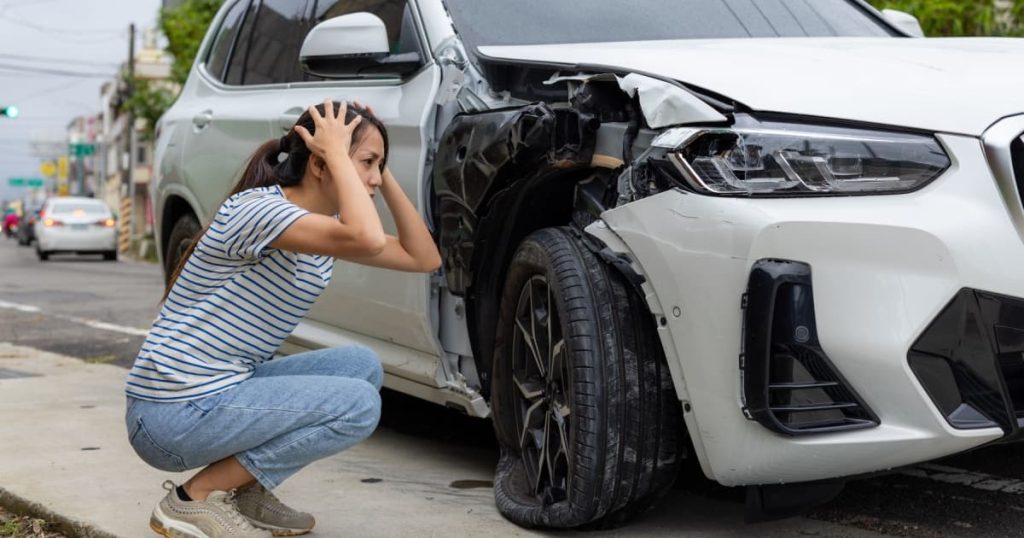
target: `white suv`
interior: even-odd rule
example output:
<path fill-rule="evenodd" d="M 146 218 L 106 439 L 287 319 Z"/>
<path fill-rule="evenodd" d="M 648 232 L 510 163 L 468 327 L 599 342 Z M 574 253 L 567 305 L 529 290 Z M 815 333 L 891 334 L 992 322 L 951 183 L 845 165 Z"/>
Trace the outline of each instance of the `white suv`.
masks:
<path fill-rule="evenodd" d="M 560 528 L 614 524 L 645 508 L 670 486 L 684 457 L 696 458 L 707 476 L 725 485 L 749 485 L 752 516 L 773 517 L 834 496 L 848 477 L 921 462 L 1019 437 L 1024 421 L 1024 75 L 1024 41 L 1003 39 L 915 39 L 915 21 L 897 13 L 881 14 L 861 0 L 662 0 L 622 1 L 462 0 L 228 0 L 212 25 L 179 100 L 160 122 L 153 198 L 161 256 L 169 268 L 220 203 L 247 156 L 262 142 L 280 136 L 306 107 L 327 97 L 370 103 L 390 130 L 392 169 L 433 230 L 445 263 L 436 275 L 406 274 L 339 262 L 331 286 L 283 348 L 284 353 L 361 342 L 381 354 L 389 388 L 493 420 L 502 451 L 495 482 L 496 503 L 506 517 L 523 526 Z"/>

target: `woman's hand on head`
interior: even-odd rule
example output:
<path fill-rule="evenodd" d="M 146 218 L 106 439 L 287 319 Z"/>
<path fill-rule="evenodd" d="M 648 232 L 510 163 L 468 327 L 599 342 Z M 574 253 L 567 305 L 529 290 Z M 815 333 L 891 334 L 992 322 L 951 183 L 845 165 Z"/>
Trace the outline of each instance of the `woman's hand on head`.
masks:
<path fill-rule="evenodd" d="M 321 115 L 315 106 L 309 106 L 309 111 L 315 125 L 315 132 L 311 134 L 306 128 L 297 124 L 294 129 L 304 141 L 312 154 L 326 160 L 330 156 L 342 155 L 348 156 L 350 152 L 354 130 L 362 120 L 361 116 L 354 117 L 352 121 L 346 124 L 347 104 L 341 101 L 338 113 L 334 114 L 334 107 L 332 102 L 329 98 L 324 101 L 325 114 Z"/>

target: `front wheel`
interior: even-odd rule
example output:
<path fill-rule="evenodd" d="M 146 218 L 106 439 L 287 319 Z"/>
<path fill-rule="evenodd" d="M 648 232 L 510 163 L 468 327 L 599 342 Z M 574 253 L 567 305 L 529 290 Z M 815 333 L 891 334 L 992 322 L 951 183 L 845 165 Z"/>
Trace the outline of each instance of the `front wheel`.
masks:
<path fill-rule="evenodd" d="M 643 302 L 620 275 L 599 260 L 566 228 L 547 228 L 530 235 L 517 249 L 509 268 L 501 302 L 492 381 L 494 425 L 502 451 L 495 478 L 496 505 L 503 516 L 521 526 L 559 528 L 612 526 L 647 508 L 670 488 L 677 474 L 682 450 L 678 400 L 654 328 L 654 321 Z"/>
<path fill-rule="evenodd" d="M 192 214 L 185 214 L 176 221 L 169 235 L 164 258 L 165 282 L 169 283 L 171 279 L 192 243 L 201 230 L 198 220 Z"/>

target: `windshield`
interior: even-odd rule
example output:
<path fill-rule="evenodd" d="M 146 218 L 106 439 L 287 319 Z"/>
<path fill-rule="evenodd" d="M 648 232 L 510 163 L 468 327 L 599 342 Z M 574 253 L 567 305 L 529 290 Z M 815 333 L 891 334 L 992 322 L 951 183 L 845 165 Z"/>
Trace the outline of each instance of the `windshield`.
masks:
<path fill-rule="evenodd" d="M 882 37 L 895 35 L 893 31 L 850 0 L 517 0 L 443 0 L 456 28 L 469 50 L 475 51 L 479 46 L 634 41 L 681 39 L 705 39 L 769 37 Z"/>

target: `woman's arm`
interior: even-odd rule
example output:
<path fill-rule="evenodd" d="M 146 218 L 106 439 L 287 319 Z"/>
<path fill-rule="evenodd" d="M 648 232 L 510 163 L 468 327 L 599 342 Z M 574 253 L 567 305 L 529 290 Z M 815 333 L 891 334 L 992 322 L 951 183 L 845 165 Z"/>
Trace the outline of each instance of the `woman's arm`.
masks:
<path fill-rule="evenodd" d="M 416 208 L 407 197 L 389 170 L 385 168 L 380 189 L 395 221 L 399 237 L 387 235 L 384 249 L 375 256 L 347 256 L 342 258 L 355 262 L 377 267 L 413 272 L 432 272 L 442 265 L 440 255 L 430 233 Z"/>

